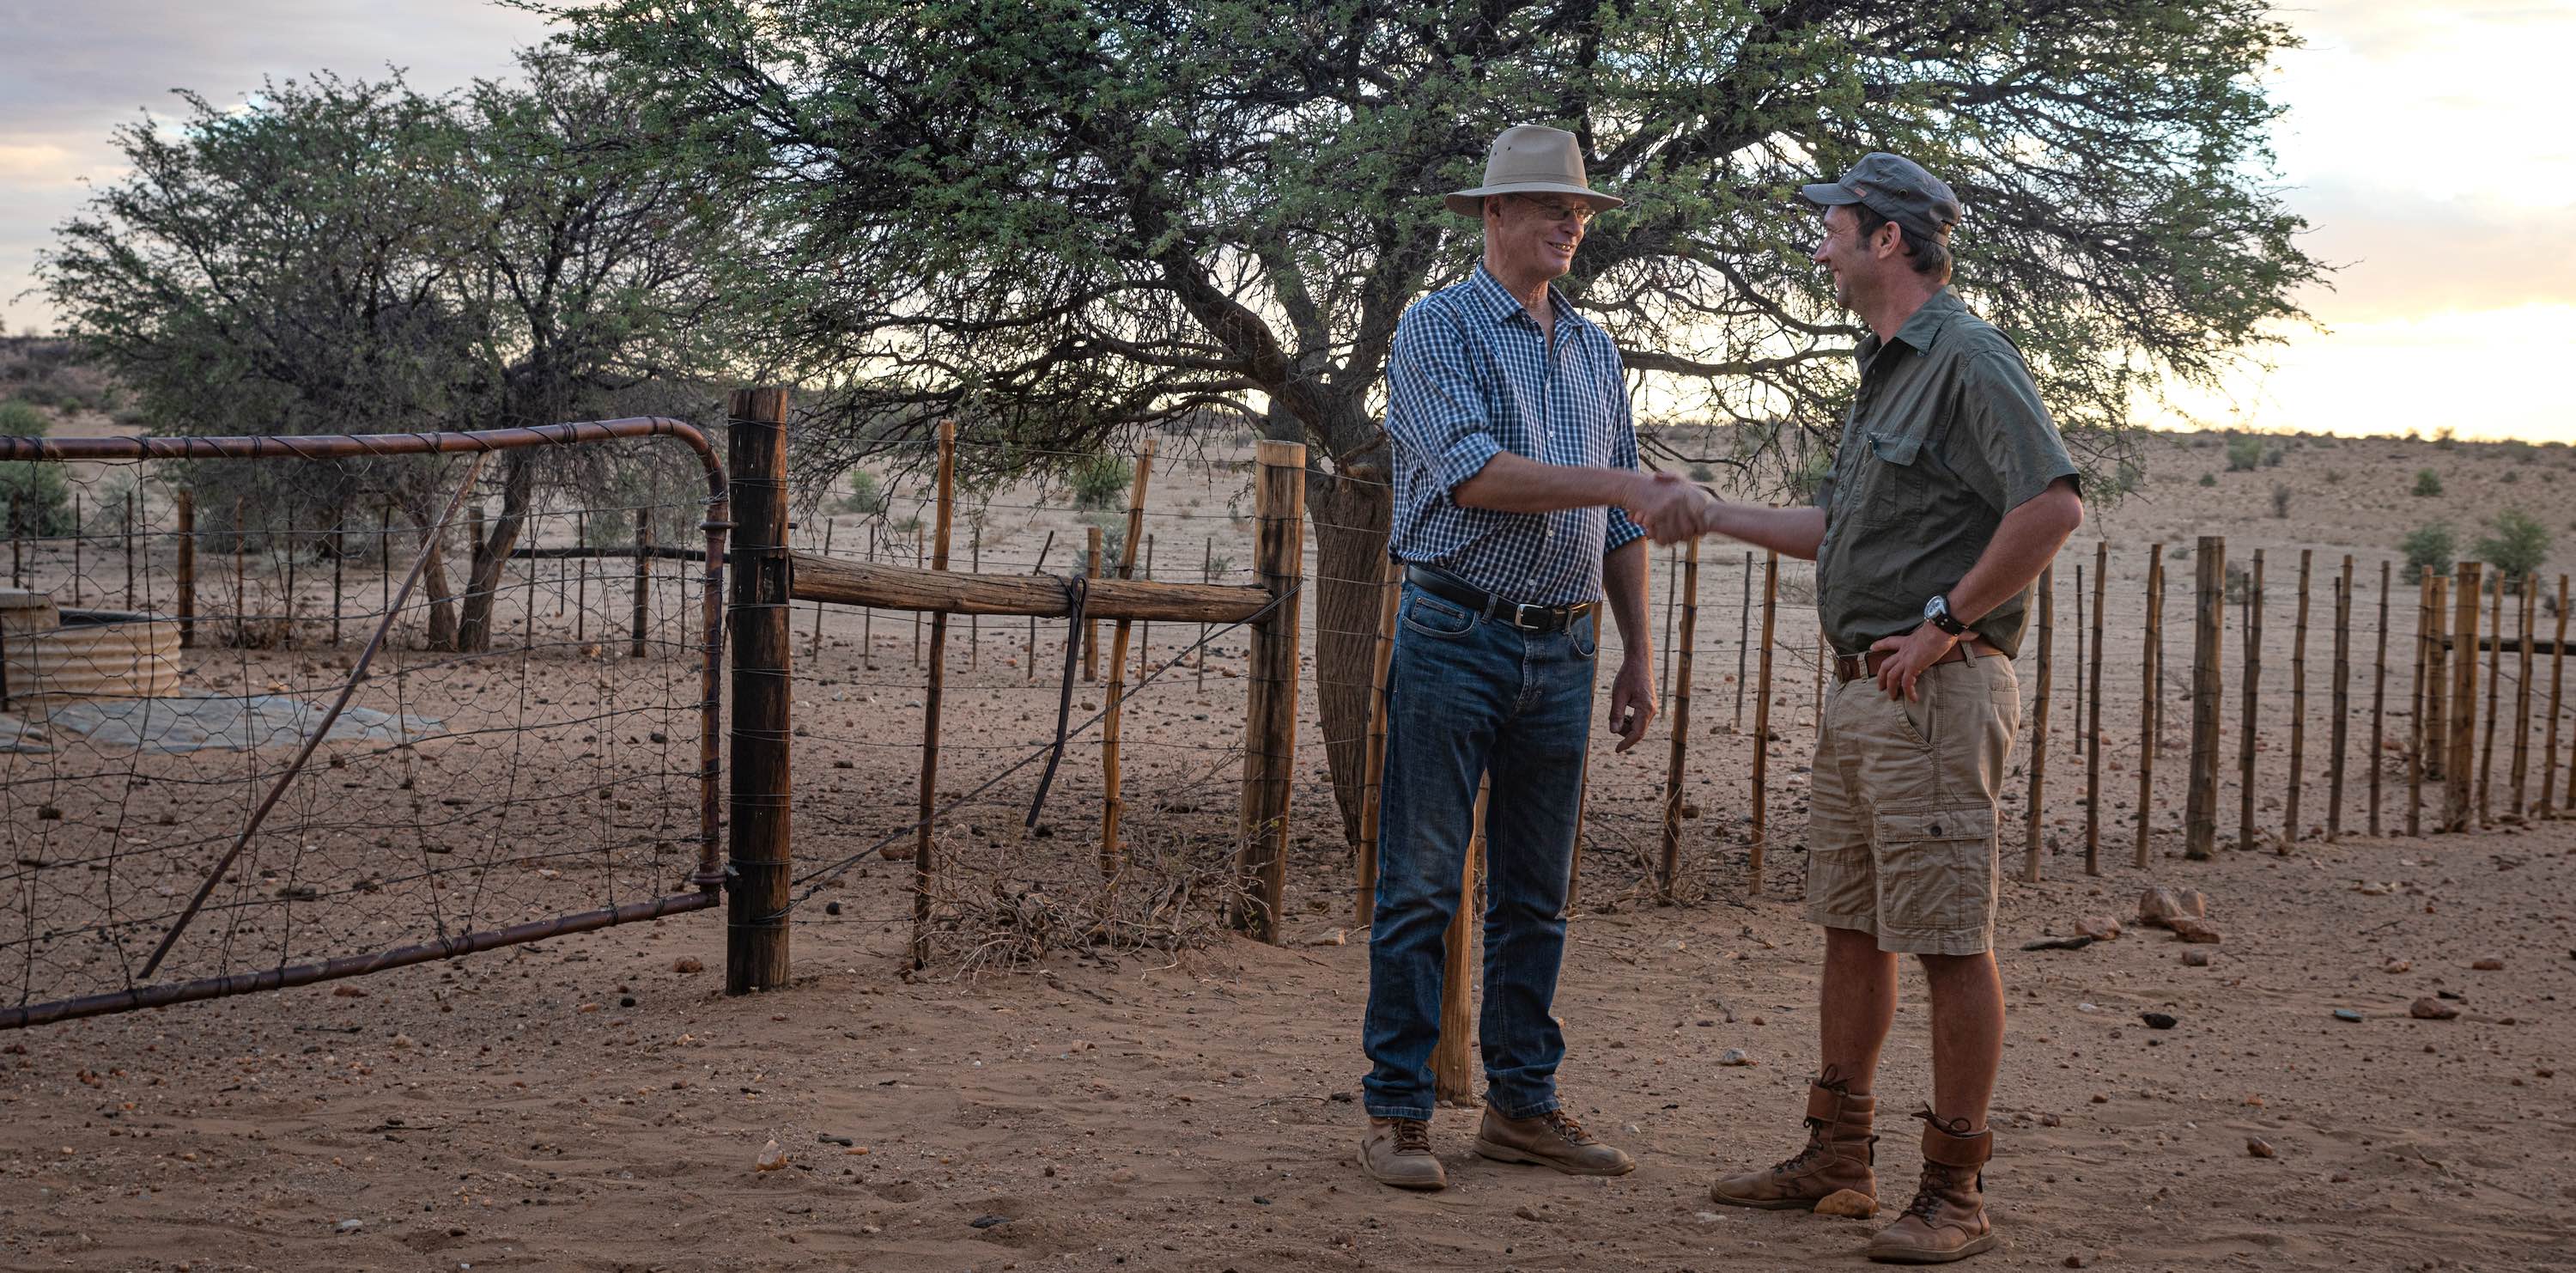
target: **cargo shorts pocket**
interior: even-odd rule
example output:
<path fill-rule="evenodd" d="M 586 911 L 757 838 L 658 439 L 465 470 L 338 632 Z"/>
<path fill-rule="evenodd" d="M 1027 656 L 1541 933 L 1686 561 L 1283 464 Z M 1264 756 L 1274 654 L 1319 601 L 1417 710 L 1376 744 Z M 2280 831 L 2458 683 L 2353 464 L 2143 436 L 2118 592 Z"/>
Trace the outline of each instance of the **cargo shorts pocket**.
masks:
<path fill-rule="evenodd" d="M 1987 924 L 1995 892 L 1996 813 L 1992 805 L 1880 811 L 1874 821 L 1874 838 L 1881 889 L 1880 920 L 1885 929 L 1925 931 L 1966 929 Z"/>

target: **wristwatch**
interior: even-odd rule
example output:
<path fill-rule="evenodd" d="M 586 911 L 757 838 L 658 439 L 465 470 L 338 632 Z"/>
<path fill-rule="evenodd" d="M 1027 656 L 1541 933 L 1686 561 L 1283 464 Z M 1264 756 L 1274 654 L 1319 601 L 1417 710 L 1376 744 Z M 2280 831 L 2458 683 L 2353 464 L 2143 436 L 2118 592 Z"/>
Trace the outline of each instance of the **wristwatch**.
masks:
<path fill-rule="evenodd" d="M 1936 594 L 1927 601 L 1924 608 L 1924 617 L 1927 622 L 1954 638 L 1964 636 L 1969 628 L 1951 613 L 1945 594 Z"/>

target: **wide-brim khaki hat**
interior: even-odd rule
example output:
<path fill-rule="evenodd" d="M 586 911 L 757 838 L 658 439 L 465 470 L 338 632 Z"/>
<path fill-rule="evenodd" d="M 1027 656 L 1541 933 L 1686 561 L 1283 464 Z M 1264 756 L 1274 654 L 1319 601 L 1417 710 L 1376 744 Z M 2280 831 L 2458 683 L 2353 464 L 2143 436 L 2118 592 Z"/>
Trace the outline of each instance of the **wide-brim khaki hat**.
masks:
<path fill-rule="evenodd" d="M 1578 139 L 1570 132 L 1541 125 L 1521 125 L 1505 130 L 1492 144 L 1483 185 L 1446 194 L 1444 201 L 1449 210 L 1461 216 L 1481 217 L 1484 197 L 1507 194 L 1559 194 L 1583 198 L 1603 209 L 1623 207 L 1625 201 L 1589 187 Z"/>

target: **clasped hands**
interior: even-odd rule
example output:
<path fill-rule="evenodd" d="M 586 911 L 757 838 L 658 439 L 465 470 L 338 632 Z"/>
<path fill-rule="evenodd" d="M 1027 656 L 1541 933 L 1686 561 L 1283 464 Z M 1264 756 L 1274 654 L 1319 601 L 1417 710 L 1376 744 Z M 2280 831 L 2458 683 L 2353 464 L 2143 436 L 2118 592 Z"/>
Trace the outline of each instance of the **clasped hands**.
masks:
<path fill-rule="evenodd" d="M 1696 538 L 1715 530 L 1715 519 L 1722 502 L 1706 490 L 1666 471 L 1640 475 L 1630 496 L 1621 502 L 1625 512 L 1650 538 L 1658 542 L 1676 542 Z"/>

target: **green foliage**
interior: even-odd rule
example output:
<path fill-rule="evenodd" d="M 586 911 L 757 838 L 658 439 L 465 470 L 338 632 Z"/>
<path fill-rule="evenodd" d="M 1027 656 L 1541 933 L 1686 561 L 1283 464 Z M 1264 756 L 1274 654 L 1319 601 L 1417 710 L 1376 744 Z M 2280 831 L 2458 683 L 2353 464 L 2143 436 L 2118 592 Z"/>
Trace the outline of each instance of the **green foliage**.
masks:
<path fill-rule="evenodd" d="M 2248 434 L 2238 434 L 2229 436 L 2226 444 L 2228 472 L 2251 471 L 2257 467 L 2263 457 L 2263 442 L 2260 436 Z"/>
<path fill-rule="evenodd" d="M 4 502 L 7 532 L 12 536 L 64 534 L 72 530 L 68 490 L 60 463 L 29 461 L 0 464 L 0 502 Z M 0 435 L 31 438 L 46 437 L 50 424 L 44 412 L 22 401 L 0 402 Z"/>
<path fill-rule="evenodd" d="M 2339 469 L 2326 469 L 2323 474 L 2324 480 L 2330 485 L 2340 485 L 2346 478 L 2346 473 Z"/>
<path fill-rule="evenodd" d="M 2551 534 L 2539 520 L 2520 510 L 2509 509 L 2497 514 L 2489 523 L 2492 534 L 2479 540 L 2475 547 L 2476 555 L 2495 569 L 2500 580 L 2508 587 L 2517 587 L 2524 576 L 2538 571 L 2546 561 L 2551 543 Z"/>
<path fill-rule="evenodd" d="M 2420 526 L 2403 537 L 2398 546 L 2407 561 L 2407 572 L 2410 577 L 2420 577 L 2423 570 L 2429 568 L 2438 574 L 2448 572 L 2456 556 L 2456 545 L 2453 530 L 2447 522 L 2435 521 Z"/>
<path fill-rule="evenodd" d="M 888 496 L 881 489 L 875 475 L 866 470 L 854 470 L 849 477 L 849 491 L 838 506 L 841 512 L 862 515 L 875 515 L 883 513 L 888 505 Z"/>
<path fill-rule="evenodd" d="M 1596 312 L 1637 365 L 1728 402 L 1742 401 L 1748 367 L 1822 439 L 1854 388 L 1847 348 L 1860 329 L 1809 260 L 1817 215 L 1785 193 L 1876 148 L 1905 152 L 2012 218 L 1962 227 L 1959 274 L 2023 345 L 2070 440 L 2092 453 L 2131 421 L 2132 400 L 2162 376 L 2210 384 L 2297 307 L 2294 295 L 2320 275 L 2270 177 L 2268 67 L 2293 33 L 2265 10 L 2224 0 L 2056 5 L 1966 0 L 1923 22 L 1880 21 L 1838 7 L 1554 0 L 1500 7 L 1253 0 L 1169 7 L 1004 1 L 606 0 L 552 5 L 570 44 L 651 91 L 674 166 L 706 173 L 774 248 L 761 297 L 820 376 L 858 365 L 885 369 L 879 379 L 834 378 L 843 424 L 953 412 L 1048 447 L 1080 450 L 1184 403 L 1259 398 L 1330 456 L 1369 456 L 1390 337 L 1406 305 L 1473 266 L 1481 234 L 1433 196 L 1479 179 L 1487 141 L 1509 123 L 1554 122 L 1586 137 L 1593 181 L 1633 201 L 1592 227 L 1565 290 L 1615 299 Z"/>
<path fill-rule="evenodd" d="M 2263 459 L 2264 467 L 2278 467 L 2285 461 L 2285 451 L 2280 448 L 2273 448 L 2265 452 Z"/>
<path fill-rule="evenodd" d="M 1692 465 L 1689 470 L 1689 476 L 1692 481 L 1700 483 L 1709 483 L 1714 481 L 1716 476 L 1714 471 L 1709 465 L 1703 463 Z"/>
<path fill-rule="evenodd" d="M 2215 473 L 2204 473 L 2199 479 L 2198 484 L 2205 488 L 2215 487 L 2218 483 Z"/>
<path fill-rule="evenodd" d="M 2424 468 L 2417 471 L 2411 495 L 2419 498 L 2440 496 L 2445 488 L 2439 475 L 2431 468 Z"/>
<path fill-rule="evenodd" d="M 1068 477 L 1076 507 L 1083 509 L 1104 509 L 1121 506 L 1133 480 L 1133 466 L 1124 458 L 1108 452 L 1089 456 L 1076 463 Z"/>
<path fill-rule="evenodd" d="M 2284 483 L 2276 483 L 2272 486 L 2270 495 L 2273 515 L 2276 519 L 2287 519 L 2294 494 L 2292 487 Z"/>

